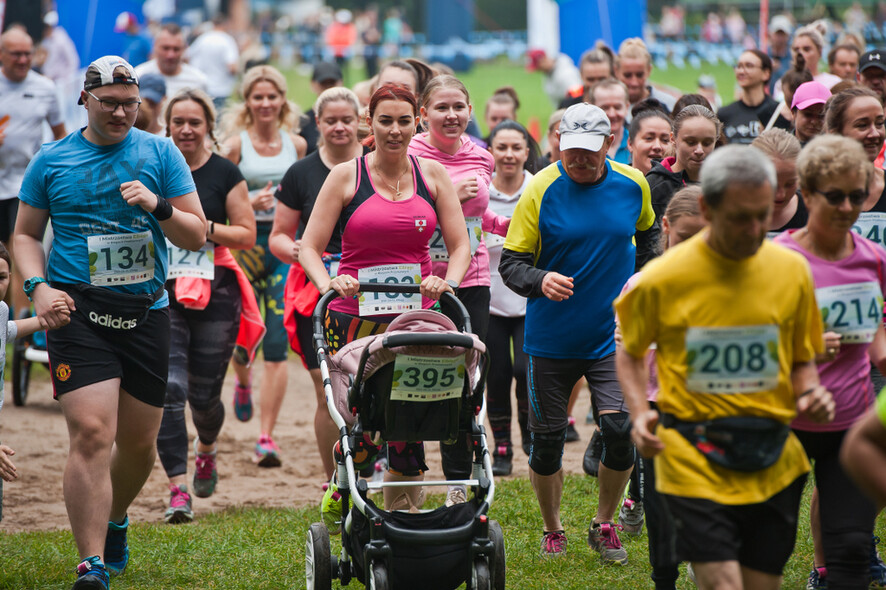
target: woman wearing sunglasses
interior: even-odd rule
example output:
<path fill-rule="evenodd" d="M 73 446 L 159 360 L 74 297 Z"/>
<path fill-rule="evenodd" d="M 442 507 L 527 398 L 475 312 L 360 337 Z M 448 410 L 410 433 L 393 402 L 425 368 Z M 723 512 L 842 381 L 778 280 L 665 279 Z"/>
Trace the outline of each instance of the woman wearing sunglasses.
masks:
<path fill-rule="evenodd" d="M 826 577 L 828 586 L 842 588 L 862 588 L 868 585 L 872 534 L 876 509 L 850 479 L 839 462 L 839 450 L 847 431 L 874 403 L 876 396 L 870 377 L 871 361 L 882 371 L 886 368 L 886 334 L 882 325 L 883 295 L 886 290 L 886 255 L 880 247 L 852 231 L 866 201 L 874 170 L 858 141 L 834 135 L 826 135 L 813 140 L 801 152 L 797 162 L 802 195 L 809 215 L 806 227 L 782 233 L 775 241 L 798 252 L 808 260 L 814 278 L 816 297 L 824 325 L 825 349 L 818 361 L 822 385 L 832 392 L 836 405 L 835 420 L 826 424 L 813 423 L 800 416 L 791 425 L 814 465 L 819 511 L 820 541 L 809 583 L 815 588 Z"/>

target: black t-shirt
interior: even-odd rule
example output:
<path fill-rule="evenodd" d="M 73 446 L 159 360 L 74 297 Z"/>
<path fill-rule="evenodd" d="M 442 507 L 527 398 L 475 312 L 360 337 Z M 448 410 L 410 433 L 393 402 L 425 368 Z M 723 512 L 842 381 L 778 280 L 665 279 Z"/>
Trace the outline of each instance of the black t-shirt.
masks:
<path fill-rule="evenodd" d="M 319 131 L 316 122 L 316 118 L 313 110 L 311 109 L 302 115 L 300 123 L 300 130 L 299 135 L 305 139 L 307 143 L 307 148 L 306 155 L 315 152 L 317 148 L 317 143 L 319 139 Z"/>
<path fill-rule="evenodd" d="M 751 107 L 739 100 L 718 110 L 717 115 L 724 125 L 723 130 L 728 142 L 732 144 L 750 144 L 765 128 L 777 108 L 779 103 L 767 95 L 759 106 Z"/>
<path fill-rule="evenodd" d="M 197 192 L 207 220 L 222 224 L 226 224 L 228 220 L 225 206 L 228 193 L 240 182 L 245 180 L 243 175 L 235 164 L 217 154 L 213 153 L 205 164 L 196 170 L 192 171 L 192 176 L 196 186 Z"/>
<path fill-rule="evenodd" d="M 791 229 L 799 229 L 805 226 L 808 220 L 808 211 L 805 206 L 802 196 L 798 190 L 797 197 L 797 208 L 790 220 L 781 227 L 767 232 L 767 236 L 771 239 L 784 232 Z"/>
<path fill-rule="evenodd" d="M 301 213 L 297 237 L 301 237 L 309 219 L 318 194 L 330 171 L 320 157 L 319 151 L 315 151 L 292 165 L 283 176 L 275 196 L 282 203 L 288 207 Z M 332 253 L 341 253 L 341 238 L 340 229 L 336 223 L 331 236 L 326 251 Z"/>

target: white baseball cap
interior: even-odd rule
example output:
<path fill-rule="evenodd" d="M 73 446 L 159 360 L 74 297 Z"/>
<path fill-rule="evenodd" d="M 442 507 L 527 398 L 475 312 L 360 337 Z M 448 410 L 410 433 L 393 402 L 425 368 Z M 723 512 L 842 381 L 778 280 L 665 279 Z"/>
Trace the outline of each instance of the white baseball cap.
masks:
<path fill-rule="evenodd" d="M 582 102 L 569 107 L 564 113 L 559 125 L 560 141 L 559 147 L 561 151 L 567 149 L 578 148 L 596 152 L 601 149 L 605 141 L 611 134 L 611 127 L 610 122 L 604 111 L 597 106 Z"/>

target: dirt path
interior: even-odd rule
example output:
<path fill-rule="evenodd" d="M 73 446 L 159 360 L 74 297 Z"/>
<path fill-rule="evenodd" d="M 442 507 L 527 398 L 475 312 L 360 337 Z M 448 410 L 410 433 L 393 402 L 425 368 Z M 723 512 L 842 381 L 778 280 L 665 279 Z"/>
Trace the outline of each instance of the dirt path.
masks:
<path fill-rule="evenodd" d="M 283 467 L 275 469 L 260 469 L 251 462 L 253 447 L 259 433 L 258 416 L 247 423 L 237 421 L 231 409 L 233 389 L 233 374 L 230 370 L 223 392 L 227 418 L 220 437 L 219 464 L 220 480 L 215 494 L 210 499 L 195 499 L 194 508 L 197 515 L 234 506 L 275 506 L 298 507 L 319 503 L 324 478 L 313 433 L 314 395 L 310 379 L 298 360 L 290 360 L 289 385 L 274 438 L 282 450 Z M 52 398 L 48 375 L 41 367 L 33 373 L 27 405 L 19 408 L 12 405 L 11 383 L 6 383 L 6 403 L 0 416 L 0 440 L 16 450 L 15 462 L 20 475 L 16 482 L 4 484 L 3 515 L 0 530 L 12 532 L 69 528 L 62 493 L 62 476 L 68 448 L 67 431 L 58 405 Z M 137 521 L 160 522 L 167 504 L 168 493 L 166 477 L 158 460 L 146 485 L 130 510 L 130 516 Z M 567 444 L 564 463 L 568 472 L 581 474 L 581 459 L 592 430 L 583 423 L 589 404 L 586 393 L 576 407 L 577 427 L 583 440 Z M 527 477 L 528 471 L 525 456 L 519 448 L 519 430 L 514 422 L 516 449 L 513 477 Z M 427 455 L 433 478 L 440 475 L 439 453 L 430 442 Z M 260 363 L 256 363 L 255 383 L 259 381 Z M 191 458 L 190 477 L 194 473 Z M 7 366 L 7 375 L 11 375 L 11 367 Z"/>

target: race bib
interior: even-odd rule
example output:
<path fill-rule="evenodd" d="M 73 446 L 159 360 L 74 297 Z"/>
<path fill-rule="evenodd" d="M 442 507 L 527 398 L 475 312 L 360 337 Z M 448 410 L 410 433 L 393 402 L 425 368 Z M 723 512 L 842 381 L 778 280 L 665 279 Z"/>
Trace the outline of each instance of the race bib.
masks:
<path fill-rule="evenodd" d="M 490 233 L 484 233 L 484 237 L 487 248 L 491 250 L 495 248 L 502 248 L 506 240 L 505 237 L 496 234 Z"/>
<path fill-rule="evenodd" d="M 883 296 L 878 282 L 869 282 L 840 285 L 815 289 L 816 299 L 820 307 L 826 330 L 841 334 L 843 343 L 871 343 L 883 316 Z"/>
<path fill-rule="evenodd" d="M 275 213 L 276 204 L 277 200 L 274 197 L 272 208 L 265 210 L 254 210 L 254 217 L 257 222 L 273 222 Z M 249 191 L 250 201 L 254 200 L 257 195 L 263 190 L 264 186 L 259 189 Z"/>
<path fill-rule="evenodd" d="M 359 301 L 358 315 L 362 316 L 393 315 L 421 308 L 421 295 L 417 293 L 402 294 L 396 293 L 378 293 L 362 292 L 358 295 Z M 392 265 L 378 266 L 365 268 L 358 270 L 358 280 L 363 283 L 412 284 L 417 285 L 421 283 L 421 273 L 420 264 Z"/>
<path fill-rule="evenodd" d="M 441 227 L 437 225 L 434 230 L 429 243 L 430 255 L 432 261 L 437 262 L 449 262 L 449 254 L 446 248 L 442 235 Z M 472 257 L 475 254 L 483 238 L 482 221 L 482 217 L 467 217 L 465 219 L 470 241 L 470 251 Z"/>
<path fill-rule="evenodd" d="M 395 401 L 428 402 L 459 398 L 463 390 L 465 375 L 465 354 L 447 358 L 404 355 L 396 355 L 390 399 Z"/>
<path fill-rule="evenodd" d="M 214 254 L 214 243 L 207 241 L 197 252 L 177 247 L 168 240 L 166 240 L 169 257 L 169 263 L 167 279 L 172 279 L 180 277 L 188 277 L 213 280 L 215 275 Z"/>
<path fill-rule="evenodd" d="M 154 260 L 155 248 L 150 230 L 138 233 L 93 235 L 87 237 L 90 284 L 97 286 L 104 286 L 140 283 L 154 279 Z"/>
<path fill-rule="evenodd" d="M 686 333 L 687 371 L 687 385 L 689 390 L 697 393 L 720 394 L 750 393 L 774 389 L 777 385 L 779 372 L 778 327 L 773 325 L 712 328 L 690 327 Z"/>
<path fill-rule="evenodd" d="M 862 212 L 856 222 L 851 229 L 856 233 L 882 246 L 886 240 L 886 213 L 878 212 Z"/>

